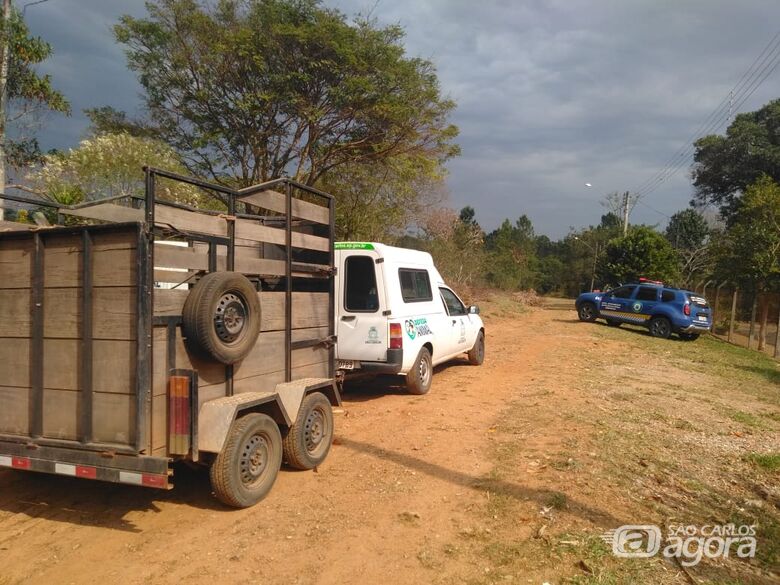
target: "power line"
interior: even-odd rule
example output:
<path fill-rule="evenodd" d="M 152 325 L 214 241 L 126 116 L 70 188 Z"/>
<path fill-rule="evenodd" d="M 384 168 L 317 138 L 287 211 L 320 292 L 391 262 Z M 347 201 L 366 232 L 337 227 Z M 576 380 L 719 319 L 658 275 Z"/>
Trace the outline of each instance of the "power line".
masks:
<path fill-rule="evenodd" d="M 639 196 L 645 196 L 660 186 L 663 182 L 689 163 L 691 156 L 695 150 L 693 139 L 681 152 L 676 163 L 661 171 L 650 184 L 645 187 L 639 192 Z M 774 71 L 780 63 L 780 49 L 770 60 L 766 62 L 749 84 L 743 88 L 742 94 L 737 99 L 736 110 L 742 105 Z M 718 130 L 731 116 L 727 114 L 709 125 L 696 139 Z"/>
<path fill-rule="evenodd" d="M 638 198 L 644 197 L 658 188 L 665 181 L 687 164 L 695 148 L 693 144 L 698 138 L 717 130 L 732 117 L 734 111 L 738 109 L 764 82 L 780 64 L 780 31 L 778 31 L 751 64 L 735 85 L 697 130 L 669 160 L 664 167 L 634 190 Z"/>
<path fill-rule="evenodd" d="M 752 76 L 752 72 L 759 62 L 763 63 L 767 54 L 773 52 L 778 47 L 773 47 L 777 42 L 780 43 L 780 31 L 778 31 L 751 64 L 728 94 L 710 114 L 694 133 L 690 136 L 670 159 L 662 171 L 671 166 L 674 162 L 681 154 L 708 126 L 716 118 L 721 115 L 728 103 L 728 115 L 730 116 L 733 109 L 733 98 L 735 93 L 739 93 L 748 76 Z M 654 180 L 652 176 L 636 189 L 634 191 L 639 192 Z"/>
<path fill-rule="evenodd" d="M 741 106 L 743 94 L 750 91 L 750 95 L 758 87 L 755 83 L 767 69 L 771 67 L 775 59 L 780 48 L 780 30 L 754 61 L 738 82 L 699 128 L 683 145 L 660 172 L 646 181 L 634 191 L 640 194 L 645 194 L 650 187 L 663 181 L 685 164 L 689 155 L 693 150 L 693 142 L 699 137 L 706 134 L 719 127 L 730 118 L 733 110 L 735 94 Z"/>

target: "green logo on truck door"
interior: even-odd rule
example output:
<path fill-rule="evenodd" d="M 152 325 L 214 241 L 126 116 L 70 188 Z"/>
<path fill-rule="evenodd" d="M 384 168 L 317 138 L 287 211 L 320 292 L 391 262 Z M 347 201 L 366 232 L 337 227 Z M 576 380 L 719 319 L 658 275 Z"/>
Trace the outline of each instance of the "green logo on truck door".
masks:
<path fill-rule="evenodd" d="M 418 336 L 432 335 L 432 332 L 427 322 L 427 318 L 419 318 L 415 319 L 410 319 L 405 321 L 405 326 L 406 332 L 410 340 L 414 340 Z"/>

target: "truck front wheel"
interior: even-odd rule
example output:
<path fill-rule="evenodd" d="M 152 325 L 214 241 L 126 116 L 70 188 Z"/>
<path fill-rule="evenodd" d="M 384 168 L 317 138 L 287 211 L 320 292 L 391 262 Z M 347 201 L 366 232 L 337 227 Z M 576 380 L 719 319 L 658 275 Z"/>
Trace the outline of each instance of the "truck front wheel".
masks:
<path fill-rule="evenodd" d="M 235 421 L 231 427 L 224 446 L 212 464 L 210 470 L 211 484 L 217 498 L 226 505 L 238 508 L 250 507 L 265 497 L 275 481 L 282 462 L 282 438 L 278 427 L 274 420 L 267 415 L 256 413 L 251 413 Z"/>
<path fill-rule="evenodd" d="M 484 332 L 480 331 L 473 347 L 468 353 L 468 360 L 471 365 L 480 365 L 484 362 L 485 346 L 485 339 Z"/>
<path fill-rule="evenodd" d="M 301 404 L 296 421 L 290 428 L 283 439 L 283 450 L 285 463 L 294 468 L 305 470 L 312 469 L 322 463 L 325 459 L 332 443 L 334 429 L 332 408 L 330 402 L 325 395 L 319 392 L 315 392 L 305 397 Z"/>

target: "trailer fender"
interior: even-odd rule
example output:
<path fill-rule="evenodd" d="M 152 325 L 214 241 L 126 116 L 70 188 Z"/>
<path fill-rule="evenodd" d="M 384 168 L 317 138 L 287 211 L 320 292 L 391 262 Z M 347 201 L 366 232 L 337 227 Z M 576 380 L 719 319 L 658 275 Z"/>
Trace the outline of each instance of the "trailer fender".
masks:
<path fill-rule="evenodd" d="M 232 396 L 224 397 L 208 401 L 201 406 L 198 416 L 198 450 L 213 453 L 219 453 L 222 449 L 231 426 L 240 415 L 250 412 L 257 412 L 269 415 L 280 425 L 290 426 L 293 421 L 277 392 L 247 392 Z M 292 413 L 297 414 L 297 410 Z"/>

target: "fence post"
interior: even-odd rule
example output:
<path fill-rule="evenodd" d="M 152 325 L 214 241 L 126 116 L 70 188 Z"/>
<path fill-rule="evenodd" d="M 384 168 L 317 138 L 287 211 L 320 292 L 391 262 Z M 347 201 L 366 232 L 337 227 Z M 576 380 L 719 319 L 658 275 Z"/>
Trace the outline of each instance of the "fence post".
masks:
<path fill-rule="evenodd" d="M 716 287 L 716 292 L 714 302 L 712 306 L 712 318 L 713 328 L 714 330 L 716 320 L 715 322 L 716 315 L 719 311 L 718 310 L 718 301 L 721 288 L 729 281 L 725 281 L 721 283 Z"/>
<path fill-rule="evenodd" d="M 758 293 L 754 291 L 751 313 L 751 318 L 749 328 L 748 339 L 748 343 L 747 348 L 751 349 L 752 344 L 754 335 L 755 323 L 756 311 L 757 309 Z"/>
<path fill-rule="evenodd" d="M 731 316 L 729 326 L 729 330 L 727 340 L 728 342 L 732 342 L 736 312 L 737 301 L 738 293 L 739 288 L 735 288 L 733 293 L 732 300 Z"/>
<path fill-rule="evenodd" d="M 775 344 L 773 358 L 777 358 L 780 353 L 780 303 L 778 306 L 778 317 Z"/>

